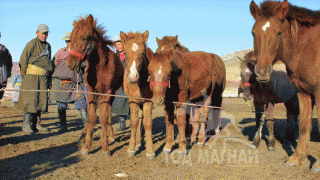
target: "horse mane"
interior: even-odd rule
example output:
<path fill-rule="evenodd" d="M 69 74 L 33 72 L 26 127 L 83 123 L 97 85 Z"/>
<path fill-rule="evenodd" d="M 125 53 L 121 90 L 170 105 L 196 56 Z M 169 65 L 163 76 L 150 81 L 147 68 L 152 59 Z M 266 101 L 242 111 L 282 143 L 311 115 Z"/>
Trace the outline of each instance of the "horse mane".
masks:
<path fill-rule="evenodd" d="M 185 52 L 190 52 L 189 49 L 182 45 L 181 45 L 179 41 L 177 39 L 176 43 L 177 42 L 174 46 L 174 49 L 178 48 L 180 50 L 178 51 Z M 162 39 L 163 44 L 168 44 L 174 40 L 175 40 L 175 37 L 169 36 L 164 36 Z"/>
<path fill-rule="evenodd" d="M 97 25 L 97 19 L 94 19 L 93 25 L 92 23 L 92 28 L 92 29 L 96 31 L 97 33 L 95 34 L 99 37 L 94 37 L 102 42 L 100 42 L 102 46 L 103 47 L 107 47 L 107 45 L 112 46 L 114 46 L 114 44 L 112 40 L 110 40 L 110 37 L 106 35 L 107 30 L 101 25 L 103 24 Z M 82 27 L 87 26 L 85 27 L 91 26 L 91 25 L 89 25 L 87 20 L 88 16 L 88 15 L 84 17 L 82 17 L 80 16 L 76 22 L 75 20 L 73 26 L 78 29 Z"/>
<path fill-rule="evenodd" d="M 144 44 L 143 37 L 142 38 L 142 33 L 140 31 L 134 32 L 131 31 L 127 32 L 127 41 L 133 39 L 139 40 L 142 44 Z"/>
<path fill-rule="evenodd" d="M 301 25 L 308 26 L 312 26 L 316 25 L 320 23 L 320 11 L 316 11 L 305 8 L 292 5 L 289 2 L 289 10 L 287 14 L 286 19 L 290 22 L 293 20 L 297 20 Z M 261 12 L 260 16 L 266 19 L 267 19 L 276 15 L 276 10 L 281 7 L 281 2 L 277 1 L 265 1 L 260 4 Z"/>

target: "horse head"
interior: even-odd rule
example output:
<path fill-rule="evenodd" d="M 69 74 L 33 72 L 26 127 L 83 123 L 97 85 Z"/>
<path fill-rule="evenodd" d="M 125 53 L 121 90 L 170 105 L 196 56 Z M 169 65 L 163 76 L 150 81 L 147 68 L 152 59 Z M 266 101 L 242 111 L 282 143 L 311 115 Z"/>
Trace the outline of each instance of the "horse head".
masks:
<path fill-rule="evenodd" d="M 284 48 L 283 43 L 284 43 L 283 38 L 287 36 L 287 32 L 290 27 L 288 20 L 286 20 L 286 16 L 289 10 L 289 4 L 286 0 L 282 2 L 276 2 L 268 1 L 261 4 L 261 8 L 258 7 L 256 3 L 253 0 L 250 5 L 250 10 L 251 14 L 256 21 L 252 29 L 252 33 L 254 40 L 254 49 L 257 59 L 257 65 L 255 71 L 258 76 L 259 80 L 266 82 L 270 80 L 270 75 L 272 71 L 272 66 L 277 59 L 281 59 L 281 54 Z"/>
<path fill-rule="evenodd" d="M 140 74 L 139 74 L 143 69 L 143 68 L 147 67 L 148 60 L 146 56 L 146 47 L 147 49 L 146 43 L 148 39 L 149 35 L 149 33 L 147 29 L 142 35 L 140 32 L 132 33 L 134 32 L 128 32 L 128 34 L 125 33 L 121 31 L 120 34 L 121 39 L 124 45 L 124 49 L 126 54 L 125 65 L 126 69 L 125 71 L 125 75 L 129 83 L 137 83 L 139 80 Z"/>
<path fill-rule="evenodd" d="M 162 51 L 171 49 L 172 50 L 178 50 L 182 52 L 189 52 L 189 51 L 186 47 L 182 46 L 178 40 L 178 35 L 174 36 L 164 36 L 161 40 L 158 38 L 156 38 L 157 43 L 158 45 L 158 49 L 157 47 L 156 53 L 160 53 Z"/>
<path fill-rule="evenodd" d="M 167 89 L 168 88 L 170 88 L 170 80 L 172 69 L 173 50 L 164 51 L 159 53 L 154 54 L 150 48 L 148 48 L 147 51 L 147 56 L 150 62 L 148 67 L 149 77 L 148 79 L 150 83 L 150 88 L 153 92 L 153 96 L 152 100 L 154 104 L 158 105 L 162 105 L 164 102 Z"/>
<path fill-rule="evenodd" d="M 67 65 L 70 69 L 74 69 L 78 67 L 83 61 L 87 60 L 90 55 L 94 50 L 96 46 L 96 40 L 99 38 L 96 32 L 96 19 L 95 21 L 93 17 L 90 13 L 90 15 L 77 21 L 74 21 L 73 24 L 74 28 L 70 36 L 71 45 L 70 54 L 68 57 L 67 61 Z"/>

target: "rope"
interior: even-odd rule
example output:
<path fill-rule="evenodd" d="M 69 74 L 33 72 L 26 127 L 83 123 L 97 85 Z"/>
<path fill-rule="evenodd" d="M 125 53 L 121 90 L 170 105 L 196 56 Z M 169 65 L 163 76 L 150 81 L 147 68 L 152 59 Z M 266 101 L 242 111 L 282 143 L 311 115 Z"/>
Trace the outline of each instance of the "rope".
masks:
<path fill-rule="evenodd" d="M 152 101 L 152 99 L 136 97 L 121 95 L 106 94 L 102 93 L 89 92 L 79 91 L 79 89 L 76 89 L 76 91 L 69 90 L 71 91 L 65 90 L 22 90 L 8 89 L 2 88 L 0 91 L 16 91 L 23 92 L 21 91 L 28 92 L 26 91 L 43 92 L 64 92 L 64 93 L 68 92 L 83 93 L 96 95 L 107 96 L 120 97 L 125 98 L 129 98 L 139 100 Z M 164 101 L 166 102 L 170 102 L 175 104 L 179 104 L 191 106 L 201 107 L 205 106 L 205 107 L 218 109 L 226 111 L 230 110 L 238 112 L 243 112 L 252 113 L 259 112 L 261 111 L 247 110 L 235 110 L 230 108 L 226 108 L 214 106 L 209 106 L 201 105 L 190 103 L 179 102 L 171 101 Z M 282 115 L 284 114 L 277 113 L 273 113 L 273 115 Z M 253 107 L 248 104 L 250 103 L 246 103 L 250 106 L 248 107 Z M 261 113 L 263 113 L 262 111 Z M 264 113 L 266 113 L 265 111 Z"/>

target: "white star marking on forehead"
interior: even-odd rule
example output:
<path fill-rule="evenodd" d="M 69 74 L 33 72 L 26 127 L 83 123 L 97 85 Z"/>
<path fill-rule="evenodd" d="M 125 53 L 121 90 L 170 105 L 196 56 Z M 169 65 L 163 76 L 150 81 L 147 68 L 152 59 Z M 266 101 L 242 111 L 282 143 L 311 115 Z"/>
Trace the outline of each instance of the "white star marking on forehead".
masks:
<path fill-rule="evenodd" d="M 164 49 L 164 45 L 161 49 L 162 52 Z"/>
<path fill-rule="evenodd" d="M 134 60 L 133 63 L 131 67 L 130 68 L 130 73 L 137 73 L 136 66 L 136 64 Z"/>
<path fill-rule="evenodd" d="M 132 49 L 135 53 L 138 49 L 139 48 L 137 44 L 135 43 L 133 43 L 132 48 Z"/>
<path fill-rule="evenodd" d="M 262 30 L 265 31 L 266 31 L 269 26 L 270 28 L 270 22 L 267 22 L 263 27 L 262 25 Z"/>
<path fill-rule="evenodd" d="M 245 70 L 245 73 L 250 73 L 251 72 L 247 67 Z"/>
<path fill-rule="evenodd" d="M 162 72 L 161 69 L 162 69 L 161 65 L 159 70 L 158 73 L 159 74 L 163 73 Z"/>

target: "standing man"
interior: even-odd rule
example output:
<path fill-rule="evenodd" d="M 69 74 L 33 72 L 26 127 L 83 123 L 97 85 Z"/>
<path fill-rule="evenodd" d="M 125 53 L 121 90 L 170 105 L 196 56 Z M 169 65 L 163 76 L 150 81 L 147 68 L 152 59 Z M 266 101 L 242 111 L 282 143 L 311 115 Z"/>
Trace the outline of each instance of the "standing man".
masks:
<path fill-rule="evenodd" d="M 49 94 L 52 100 L 57 102 L 59 119 L 60 121 L 60 128 L 59 132 L 63 133 L 68 131 L 67 127 L 66 118 L 66 111 L 68 107 L 68 103 L 74 102 L 75 107 L 79 112 L 84 126 L 87 118 L 87 112 L 86 99 L 83 93 L 69 92 L 54 92 L 57 91 L 74 91 L 78 84 L 78 89 L 81 91 L 85 91 L 84 80 L 83 76 L 78 75 L 76 71 L 68 69 L 66 61 L 70 50 L 71 45 L 70 36 L 70 32 L 67 32 L 66 37 L 61 38 L 66 42 L 67 46 L 59 50 L 55 55 L 52 61 L 54 62 L 55 67 L 54 72 L 52 76 L 53 80 L 52 92 Z M 79 72 L 81 71 L 81 75 L 83 75 L 86 64 L 82 62 Z"/>
<path fill-rule="evenodd" d="M 40 118 L 41 112 L 48 112 L 48 92 L 44 92 L 49 89 L 53 67 L 51 60 L 51 47 L 47 40 L 49 30 L 48 26 L 44 24 L 40 24 L 37 29 L 36 33 L 37 37 L 31 40 L 25 47 L 21 55 L 19 65 L 21 70 L 21 74 L 23 78 L 21 86 L 21 90 L 28 90 L 21 92 L 18 104 L 18 108 L 23 110 L 25 114 L 24 117 L 24 123 L 22 129 L 25 133 L 32 134 L 39 131 L 48 131 L 48 129 L 41 126 L 40 123 Z M 41 91 L 33 91 L 35 90 L 43 90 Z"/>
<path fill-rule="evenodd" d="M 117 114 L 119 117 L 119 123 L 120 125 L 118 129 L 116 130 L 123 131 L 126 127 L 126 120 L 130 114 L 130 110 L 128 98 L 119 97 L 115 97 L 114 101 L 112 105 L 112 113 Z M 120 57 L 120 58 L 125 70 L 125 56 L 124 47 L 122 42 L 119 36 L 116 36 L 114 39 L 115 46 L 117 50 L 116 52 Z M 121 86 L 120 89 L 114 94 L 125 96 L 124 90 Z"/>
<path fill-rule="evenodd" d="M 4 45 L 0 44 L 0 89 L 5 88 L 7 84 L 7 79 L 11 76 L 12 64 L 12 57 L 9 51 Z M 0 100 L 1 100 L 4 94 L 4 91 L 0 91 Z M 1 37 L 1 31 L 0 33 L 0 39 Z"/>
<path fill-rule="evenodd" d="M 16 90 L 20 90 L 21 88 L 22 79 L 21 72 L 20 70 L 17 70 L 17 72 L 14 76 L 12 81 L 12 85 L 14 88 Z M 20 91 L 16 91 L 15 90 L 13 100 L 14 106 L 15 107 L 16 107 L 19 99 Z"/>

